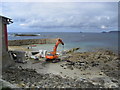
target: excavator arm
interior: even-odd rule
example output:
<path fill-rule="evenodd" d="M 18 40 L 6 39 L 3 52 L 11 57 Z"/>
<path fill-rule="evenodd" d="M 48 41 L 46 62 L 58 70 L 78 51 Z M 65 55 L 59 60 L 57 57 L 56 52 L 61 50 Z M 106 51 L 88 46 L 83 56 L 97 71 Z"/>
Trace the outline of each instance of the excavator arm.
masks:
<path fill-rule="evenodd" d="M 55 55 L 57 50 L 58 45 L 61 43 L 63 45 L 64 45 L 63 41 L 59 38 L 56 43 L 53 49 L 53 53 L 52 51 L 51 54 Z"/>

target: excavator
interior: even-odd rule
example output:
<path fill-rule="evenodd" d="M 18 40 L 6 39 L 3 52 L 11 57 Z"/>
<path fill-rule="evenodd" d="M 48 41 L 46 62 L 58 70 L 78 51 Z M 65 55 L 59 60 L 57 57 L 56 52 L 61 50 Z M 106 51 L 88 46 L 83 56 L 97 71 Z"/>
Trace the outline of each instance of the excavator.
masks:
<path fill-rule="evenodd" d="M 45 56 L 46 60 L 46 61 L 53 60 L 53 62 L 56 62 L 60 59 L 57 57 L 60 57 L 56 54 L 58 45 L 60 44 L 64 45 L 63 41 L 61 40 L 63 39 L 58 38 L 56 43 L 54 47 L 52 52 L 51 52 Z"/>

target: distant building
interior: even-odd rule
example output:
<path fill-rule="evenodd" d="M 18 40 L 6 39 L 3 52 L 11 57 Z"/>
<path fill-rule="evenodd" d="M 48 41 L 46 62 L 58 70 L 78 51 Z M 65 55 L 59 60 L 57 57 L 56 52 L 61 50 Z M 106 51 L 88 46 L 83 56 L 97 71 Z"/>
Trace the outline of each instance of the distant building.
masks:
<path fill-rule="evenodd" d="M 14 61 L 13 61 L 11 56 L 10 55 L 8 51 L 8 42 L 7 29 L 7 25 L 11 23 L 13 23 L 10 18 L 4 17 L 5 16 L 0 16 L 0 42 L 1 40 L 0 45 L 0 66 L 3 66 L 1 67 L 0 68 L 4 68 L 8 67 L 8 66 L 13 64 Z"/>

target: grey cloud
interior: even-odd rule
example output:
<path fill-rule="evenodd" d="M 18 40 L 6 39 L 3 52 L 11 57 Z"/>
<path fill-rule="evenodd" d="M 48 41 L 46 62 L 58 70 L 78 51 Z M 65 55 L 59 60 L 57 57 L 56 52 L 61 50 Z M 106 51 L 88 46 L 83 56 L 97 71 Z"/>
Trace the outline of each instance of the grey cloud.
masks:
<path fill-rule="evenodd" d="M 14 19 L 14 22 L 18 22 L 21 26 L 33 28 L 46 28 L 65 27 L 88 28 L 92 27 L 99 28 L 103 25 L 107 27 L 112 27 L 117 26 L 117 8 L 117 3 L 107 3 L 103 2 L 105 3 L 4 3 L 3 8 L 3 14 L 10 16 Z M 10 8 L 7 8 L 8 7 Z"/>

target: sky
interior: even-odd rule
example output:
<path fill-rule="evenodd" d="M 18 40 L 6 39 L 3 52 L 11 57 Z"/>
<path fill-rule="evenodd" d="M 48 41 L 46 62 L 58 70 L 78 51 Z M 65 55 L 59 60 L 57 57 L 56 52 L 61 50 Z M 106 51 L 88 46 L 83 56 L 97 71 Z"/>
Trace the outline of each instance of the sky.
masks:
<path fill-rule="evenodd" d="M 0 4 L 0 15 L 6 16 L 11 18 L 12 19 L 14 23 L 8 25 L 8 32 L 99 32 L 106 31 L 106 32 L 110 31 L 114 31 L 118 30 L 118 3 L 116 2 L 3 2 L 1 3 Z"/>

